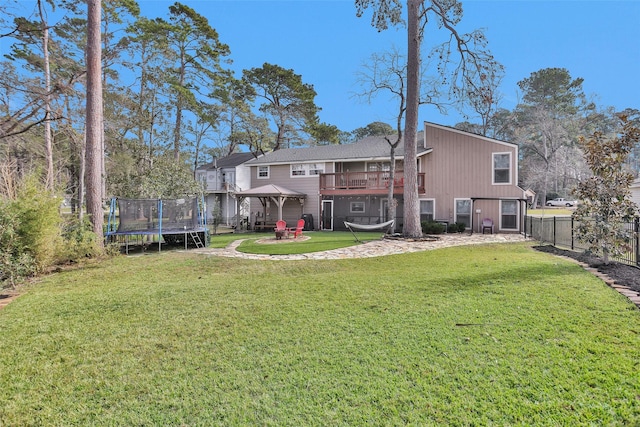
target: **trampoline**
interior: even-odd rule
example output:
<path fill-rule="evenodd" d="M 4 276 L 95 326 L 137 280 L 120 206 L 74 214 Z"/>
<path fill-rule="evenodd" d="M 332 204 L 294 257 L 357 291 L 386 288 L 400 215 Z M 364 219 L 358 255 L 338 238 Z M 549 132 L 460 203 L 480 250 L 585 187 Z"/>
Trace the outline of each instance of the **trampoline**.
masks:
<path fill-rule="evenodd" d="M 105 236 L 108 242 L 116 242 L 120 236 L 124 239 L 126 253 L 128 254 L 130 237 L 158 236 L 158 249 L 161 250 L 161 243 L 174 244 L 184 242 L 185 249 L 191 244 L 197 247 L 205 247 L 208 242 L 208 231 L 204 209 L 204 202 L 195 197 L 188 197 L 177 199 L 131 199 L 115 198 L 111 199 L 109 214 Z"/>

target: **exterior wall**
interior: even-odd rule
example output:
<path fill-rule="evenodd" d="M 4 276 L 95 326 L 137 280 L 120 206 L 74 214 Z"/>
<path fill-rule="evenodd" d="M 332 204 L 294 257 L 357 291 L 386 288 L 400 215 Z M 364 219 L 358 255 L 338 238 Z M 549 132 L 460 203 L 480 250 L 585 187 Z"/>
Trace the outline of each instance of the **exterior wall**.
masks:
<path fill-rule="evenodd" d="M 422 199 L 434 199 L 434 219 L 451 223 L 456 221 L 455 199 L 486 198 L 524 198 L 524 191 L 518 187 L 517 163 L 518 151 L 515 145 L 504 143 L 487 138 L 436 126 L 425 124 L 425 142 L 427 147 L 433 148 L 432 152 L 422 157 L 420 167 L 426 178 L 426 192 L 418 197 Z M 499 200 L 476 200 L 471 213 L 473 217 L 474 231 L 478 231 L 478 222 L 485 218 L 491 218 L 495 225 L 495 231 L 501 230 L 500 205 Z M 508 184 L 493 184 L 494 169 L 492 156 L 498 153 L 510 153 L 510 180 Z M 518 217 L 521 221 L 521 207 L 518 203 Z"/>
<path fill-rule="evenodd" d="M 631 200 L 634 202 L 640 207 L 640 178 L 639 178 L 634 181 L 630 187 L 631 193 Z M 640 214 L 640 209 L 639 212 Z"/>
<path fill-rule="evenodd" d="M 264 185 L 273 184 L 308 195 L 307 196 L 302 207 L 298 200 L 291 199 L 287 199 L 283 207 L 283 219 L 291 226 L 295 225 L 296 221 L 304 214 L 313 215 L 314 225 L 318 229 L 318 222 L 320 215 L 319 175 L 304 176 L 300 177 L 295 176 L 291 176 L 291 166 L 288 164 L 284 165 L 269 165 L 269 178 L 257 178 L 258 167 L 254 166 L 251 167 L 251 188 L 259 187 Z M 258 198 L 251 198 L 250 205 L 250 222 L 254 220 L 257 214 L 262 214 L 264 209 Z M 278 212 L 277 204 L 272 202 L 267 210 L 266 222 L 274 222 L 277 220 Z M 325 166 L 325 171 L 333 171 L 333 165 L 327 163 Z"/>

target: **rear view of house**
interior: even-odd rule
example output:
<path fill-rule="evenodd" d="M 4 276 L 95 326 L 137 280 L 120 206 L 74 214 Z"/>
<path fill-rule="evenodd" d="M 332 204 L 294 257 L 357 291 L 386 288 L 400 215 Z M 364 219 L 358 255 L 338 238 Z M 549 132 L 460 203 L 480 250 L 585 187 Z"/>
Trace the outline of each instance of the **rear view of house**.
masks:
<path fill-rule="evenodd" d="M 386 137 L 366 137 L 354 144 L 320 146 L 273 151 L 246 163 L 251 169 L 251 188 L 258 188 L 270 184 L 277 185 L 284 192 L 305 195 L 271 204 L 267 197 L 258 202 L 252 198 L 250 210 L 253 221 L 271 223 L 280 218 L 292 223 L 302 216 L 316 220 L 311 228 L 323 230 L 344 230 L 344 221 L 363 224 L 379 224 L 387 221 L 388 191 L 391 185 L 397 204 L 396 218 L 397 230 L 401 230 L 403 217 L 404 157 L 403 143 L 399 144 L 395 154 L 396 164 L 393 183 L 390 178 L 390 145 Z M 419 133 L 417 154 L 418 164 L 418 187 L 421 221 L 436 221 L 448 223 L 464 223 L 466 229 L 480 233 L 483 219 L 490 219 L 496 232 L 520 232 L 522 225 L 522 218 L 526 204 L 525 193 L 518 185 L 518 146 L 432 123 L 425 123 L 423 131 Z"/>

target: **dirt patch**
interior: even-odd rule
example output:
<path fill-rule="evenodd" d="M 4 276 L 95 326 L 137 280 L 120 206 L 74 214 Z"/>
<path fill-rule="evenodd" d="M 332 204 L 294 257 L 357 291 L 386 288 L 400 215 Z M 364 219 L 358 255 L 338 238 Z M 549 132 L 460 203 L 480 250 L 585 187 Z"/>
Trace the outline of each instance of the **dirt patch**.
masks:
<path fill-rule="evenodd" d="M 593 268 L 606 275 L 618 284 L 625 286 L 637 292 L 640 292 L 640 268 L 618 262 L 612 261 L 608 264 L 604 264 L 601 258 L 590 254 L 568 250 L 560 249 L 550 245 L 534 246 L 535 249 L 539 251 L 567 257 L 574 259 L 588 265 Z"/>

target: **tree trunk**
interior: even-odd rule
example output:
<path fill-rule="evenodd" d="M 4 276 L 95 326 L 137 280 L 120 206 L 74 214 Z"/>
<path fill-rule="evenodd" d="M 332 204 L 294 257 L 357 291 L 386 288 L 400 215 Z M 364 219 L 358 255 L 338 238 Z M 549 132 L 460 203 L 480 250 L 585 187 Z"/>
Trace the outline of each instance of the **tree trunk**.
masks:
<path fill-rule="evenodd" d="M 45 113 L 44 130 L 45 154 L 47 167 L 46 174 L 46 187 L 48 191 L 54 191 L 54 175 L 53 152 L 51 130 L 51 78 L 48 45 L 49 45 L 49 34 L 47 21 L 45 17 L 42 0 L 37 1 L 41 24 L 41 28 L 43 33 L 42 38 L 42 44 L 44 65 L 45 89 Z"/>
<path fill-rule="evenodd" d="M 408 16 L 408 40 L 407 63 L 407 102 L 404 137 L 404 213 L 403 236 L 417 238 L 422 236 L 422 231 L 420 221 L 417 182 L 417 134 L 420 82 L 419 78 L 420 62 L 420 52 L 421 38 L 419 26 L 419 7 L 422 0 L 407 0 Z"/>
<path fill-rule="evenodd" d="M 396 217 L 397 207 L 397 202 L 394 197 L 395 183 L 395 152 L 396 146 L 391 144 L 390 153 L 390 167 L 389 172 L 388 191 L 387 200 L 388 198 L 387 211 L 387 220 L 393 220 L 395 221 Z M 395 233 L 396 226 L 395 222 L 394 223 L 390 230 L 391 233 Z"/>
<path fill-rule="evenodd" d="M 100 246 L 104 245 L 103 233 L 104 215 L 102 207 L 102 178 L 101 174 L 102 166 L 102 124 L 103 114 L 102 97 L 101 52 L 101 0 L 88 0 L 87 49 L 86 57 L 87 65 L 87 75 L 86 140 L 86 198 L 87 212 L 90 217 L 93 231 L 98 237 L 97 241 Z"/>

